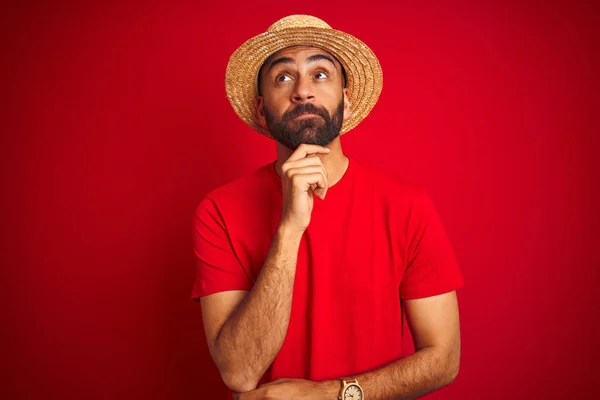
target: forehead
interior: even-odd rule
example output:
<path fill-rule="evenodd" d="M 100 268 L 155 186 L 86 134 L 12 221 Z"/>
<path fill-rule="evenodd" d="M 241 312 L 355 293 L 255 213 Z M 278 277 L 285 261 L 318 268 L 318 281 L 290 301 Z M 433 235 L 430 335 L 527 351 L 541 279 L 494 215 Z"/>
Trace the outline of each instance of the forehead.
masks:
<path fill-rule="evenodd" d="M 296 61 L 296 62 L 300 62 L 311 56 L 318 54 L 323 54 L 328 56 L 333 59 L 336 66 L 341 65 L 337 59 L 330 53 L 320 48 L 311 46 L 302 45 L 298 45 L 282 49 L 273 54 L 265 61 L 264 65 L 267 66 L 273 61 L 277 59 L 284 58 L 290 58 Z"/>

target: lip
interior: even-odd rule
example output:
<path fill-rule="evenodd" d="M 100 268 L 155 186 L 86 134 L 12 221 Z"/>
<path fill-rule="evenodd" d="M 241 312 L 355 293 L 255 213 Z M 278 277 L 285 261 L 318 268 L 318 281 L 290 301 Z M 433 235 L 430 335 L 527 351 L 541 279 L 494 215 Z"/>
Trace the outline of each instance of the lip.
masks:
<path fill-rule="evenodd" d="M 295 119 L 300 119 L 308 117 L 314 117 L 318 116 L 318 115 L 311 113 L 304 113 L 292 118 Z"/>

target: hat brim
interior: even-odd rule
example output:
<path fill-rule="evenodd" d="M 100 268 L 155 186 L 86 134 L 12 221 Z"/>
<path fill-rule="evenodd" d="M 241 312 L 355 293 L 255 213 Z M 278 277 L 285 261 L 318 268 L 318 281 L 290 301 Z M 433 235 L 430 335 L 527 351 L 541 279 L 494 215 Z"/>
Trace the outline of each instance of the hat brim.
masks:
<path fill-rule="evenodd" d="M 293 46 L 302 45 L 318 47 L 328 52 L 338 59 L 346 71 L 348 94 L 351 107 L 351 116 L 343 122 L 340 134 L 344 134 L 358 125 L 369 113 L 377 102 L 382 89 L 382 69 L 376 56 L 366 44 L 349 34 L 329 28 L 307 27 L 294 27 L 273 32 L 265 32 L 250 39 L 238 48 L 230 58 L 226 71 L 226 94 L 233 108 L 240 118 L 256 131 L 273 139 L 270 133 L 259 125 L 256 110 L 257 87 L 256 80 L 260 68 L 267 58 L 281 49 Z"/>

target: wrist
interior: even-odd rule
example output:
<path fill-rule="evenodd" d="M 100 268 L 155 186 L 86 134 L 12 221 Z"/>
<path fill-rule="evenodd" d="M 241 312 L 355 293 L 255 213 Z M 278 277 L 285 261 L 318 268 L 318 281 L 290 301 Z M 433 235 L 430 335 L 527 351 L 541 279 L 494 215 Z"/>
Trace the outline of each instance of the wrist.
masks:
<path fill-rule="evenodd" d="M 326 381 L 322 381 L 318 382 L 319 386 L 320 399 L 325 400 L 334 400 L 338 399 L 339 394 L 341 386 L 340 380 L 328 380 Z"/>
<path fill-rule="evenodd" d="M 282 223 L 278 226 L 276 234 L 278 238 L 286 242 L 295 242 L 299 243 L 303 235 L 304 231 L 293 227 L 287 224 Z"/>

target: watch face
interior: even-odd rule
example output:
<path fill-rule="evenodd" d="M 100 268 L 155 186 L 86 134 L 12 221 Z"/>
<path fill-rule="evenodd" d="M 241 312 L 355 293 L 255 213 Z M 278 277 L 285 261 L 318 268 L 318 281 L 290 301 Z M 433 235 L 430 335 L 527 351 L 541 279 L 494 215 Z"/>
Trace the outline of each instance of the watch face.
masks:
<path fill-rule="evenodd" d="M 361 400 L 363 399 L 363 395 L 362 391 L 359 386 L 358 386 L 354 384 L 350 384 L 344 391 L 343 396 L 343 400 Z"/>

